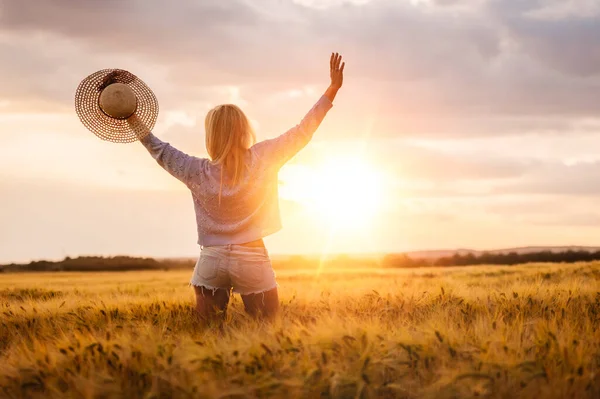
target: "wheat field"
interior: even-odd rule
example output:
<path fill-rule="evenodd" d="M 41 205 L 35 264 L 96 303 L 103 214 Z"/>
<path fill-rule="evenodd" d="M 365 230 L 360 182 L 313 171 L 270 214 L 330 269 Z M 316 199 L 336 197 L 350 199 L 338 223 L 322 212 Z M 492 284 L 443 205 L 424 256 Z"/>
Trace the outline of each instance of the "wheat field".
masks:
<path fill-rule="evenodd" d="M 504 398 L 599 398 L 600 392 L 600 263 L 565 264 L 396 270 L 332 270 L 318 274 L 313 271 L 278 271 L 282 309 L 278 320 L 268 325 L 248 318 L 237 295 L 231 302 L 225 325 L 203 328 L 193 315 L 193 291 L 187 284 L 191 272 L 53 273 L 0 274 L 0 398 L 248 398 L 265 397 L 308 398 L 454 398 L 481 397 Z"/>

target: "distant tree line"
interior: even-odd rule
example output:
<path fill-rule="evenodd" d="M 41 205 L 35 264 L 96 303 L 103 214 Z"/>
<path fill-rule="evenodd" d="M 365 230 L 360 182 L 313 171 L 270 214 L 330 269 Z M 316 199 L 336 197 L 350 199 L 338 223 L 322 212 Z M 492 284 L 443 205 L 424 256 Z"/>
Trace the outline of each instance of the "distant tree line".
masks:
<path fill-rule="evenodd" d="M 567 250 L 560 252 L 544 251 L 525 253 L 510 252 L 506 253 L 493 253 L 485 252 L 476 255 L 472 253 L 464 254 L 455 254 L 451 256 L 435 258 L 412 258 L 405 254 L 392 254 L 385 256 L 382 262 L 382 267 L 395 268 L 408 268 L 437 266 L 441 267 L 452 266 L 485 265 L 513 265 L 527 263 L 566 263 L 583 262 L 600 260 L 600 251 Z"/>
<path fill-rule="evenodd" d="M 527 263 L 554 263 L 561 262 L 568 263 L 592 261 L 600 260 L 600 251 L 569 250 L 560 252 L 545 251 L 525 253 L 510 252 L 506 253 L 499 253 L 485 252 L 478 254 L 469 253 L 435 258 L 413 258 L 405 254 L 388 254 L 379 262 L 374 259 L 367 259 L 345 255 L 341 255 L 328 259 L 321 259 L 313 257 L 293 256 L 286 260 L 277 260 L 272 262 L 275 269 L 354 268 L 375 268 L 379 267 L 392 268 L 412 268 L 438 266 L 439 267 L 477 265 L 511 265 Z M 151 258 L 140 258 L 123 256 L 115 257 L 83 257 L 73 258 L 67 257 L 61 261 L 34 261 L 27 264 L 12 264 L 0 266 L 0 272 L 41 271 L 124 271 L 147 270 L 174 270 L 178 269 L 193 270 L 195 263 L 195 259 L 173 260 L 158 260 Z"/>
<path fill-rule="evenodd" d="M 177 268 L 178 264 L 170 264 L 158 261 L 152 258 L 140 258 L 125 256 L 119 256 L 115 257 L 83 257 L 73 258 L 67 257 L 61 261 L 34 261 L 27 264 L 11 264 L 0 267 L 0 272 L 37 271 L 124 271 L 172 269 Z"/>
<path fill-rule="evenodd" d="M 125 271 L 148 270 L 193 270 L 197 259 L 187 259 L 175 260 L 171 259 L 159 260 L 151 258 L 139 258 L 126 256 L 108 257 L 100 257 L 89 256 L 73 258 L 68 257 L 60 261 L 33 261 L 27 264 L 16 264 L 0 265 L 0 272 L 70 271 Z M 355 267 L 368 268 L 376 268 L 381 266 L 376 259 L 367 259 L 346 255 L 338 255 L 331 258 L 322 259 L 318 257 L 302 256 L 297 255 L 284 259 L 273 260 L 273 266 L 276 270 L 287 269 L 316 269 L 321 267 L 328 268 L 351 268 Z"/>

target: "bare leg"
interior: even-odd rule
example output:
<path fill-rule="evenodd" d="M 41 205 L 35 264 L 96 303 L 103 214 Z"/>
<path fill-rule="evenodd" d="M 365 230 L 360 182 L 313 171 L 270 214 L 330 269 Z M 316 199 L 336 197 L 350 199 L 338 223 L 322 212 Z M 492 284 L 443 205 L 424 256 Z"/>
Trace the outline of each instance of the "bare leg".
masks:
<path fill-rule="evenodd" d="M 225 289 L 219 289 L 213 290 L 202 287 L 194 286 L 196 297 L 196 311 L 201 320 L 205 322 L 210 322 L 216 320 L 220 321 L 224 320 L 229 299 L 229 290 Z"/>
<path fill-rule="evenodd" d="M 263 317 L 267 319 L 273 319 L 279 308 L 278 292 L 277 288 L 272 289 L 272 290 L 257 294 L 242 295 L 242 299 L 247 313 L 254 317 Z"/>

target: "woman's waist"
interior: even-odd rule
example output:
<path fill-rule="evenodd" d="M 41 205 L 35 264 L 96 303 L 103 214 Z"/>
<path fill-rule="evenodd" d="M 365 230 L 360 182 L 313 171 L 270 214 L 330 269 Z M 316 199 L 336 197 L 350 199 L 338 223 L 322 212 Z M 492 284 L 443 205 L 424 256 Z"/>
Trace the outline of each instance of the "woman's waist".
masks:
<path fill-rule="evenodd" d="M 267 258 L 268 260 L 268 252 L 262 239 L 236 244 L 214 245 L 201 247 L 201 255 L 215 256 L 221 258 L 239 257 L 241 256 L 245 258 L 250 257 L 249 259 L 256 257 L 257 260 Z"/>
<path fill-rule="evenodd" d="M 277 219 L 265 221 L 267 223 L 257 223 L 247 226 L 240 226 L 235 229 L 217 229 L 199 223 L 198 234 L 198 244 L 203 247 L 207 247 L 231 245 L 241 246 L 251 248 L 265 248 L 263 238 L 276 232 L 281 229 L 281 222 Z"/>
<path fill-rule="evenodd" d="M 235 244 L 238 245 L 248 247 L 260 247 L 265 248 L 264 241 L 262 238 L 256 240 L 244 243 L 239 244 Z"/>
<path fill-rule="evenodd" d="M 260 239 L 254 240 L 249 242 L 245 242 L 232 244 L 223 244 L 205 245 L 200 246 L 203 248 L 229 248 L 238 246 L 254 248 L 265 248 L 264 242 L 262 238 Z"/>

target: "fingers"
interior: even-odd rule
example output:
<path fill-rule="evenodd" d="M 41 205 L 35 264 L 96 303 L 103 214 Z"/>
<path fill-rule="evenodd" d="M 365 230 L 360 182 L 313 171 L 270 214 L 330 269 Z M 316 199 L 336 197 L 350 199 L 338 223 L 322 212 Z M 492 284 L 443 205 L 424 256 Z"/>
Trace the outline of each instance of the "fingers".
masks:
<path fill-rule="evenodd" d="M 342 56 L 338 53 L 331 53 L 331 57 L 329 57 L 329 70 L 333 73 L 344 73 L 344 67 L 346 66 L 346 62 L 342 62 Z"/>
<path fill-rule="evenodd" d="M 330 57 L 330 70 L 332 71 L 336 71 L 340 69 L 340 64 L 342 60 L 342 56 L 339 53 L 335 52 L 337 53 L 332 53 Z"/>

